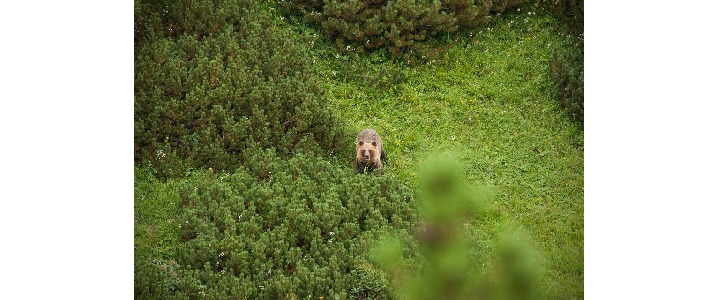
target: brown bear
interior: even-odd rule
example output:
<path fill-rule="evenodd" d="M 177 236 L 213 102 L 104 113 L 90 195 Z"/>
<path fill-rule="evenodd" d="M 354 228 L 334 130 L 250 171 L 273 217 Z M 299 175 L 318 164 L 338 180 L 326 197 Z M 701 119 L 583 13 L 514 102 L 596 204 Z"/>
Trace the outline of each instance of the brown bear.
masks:
<path fill-rule="evenodd" d="M 363 129 L 358 135 L 356 141 L 356 159 L 355 163 L 358 173 L 363 173 L 368 170 L 371 171 L 377 168 L 383 175 L 383 166 L 381 161 L 386 161 L 386 156 L 381 138 L 373 129 Z"/>

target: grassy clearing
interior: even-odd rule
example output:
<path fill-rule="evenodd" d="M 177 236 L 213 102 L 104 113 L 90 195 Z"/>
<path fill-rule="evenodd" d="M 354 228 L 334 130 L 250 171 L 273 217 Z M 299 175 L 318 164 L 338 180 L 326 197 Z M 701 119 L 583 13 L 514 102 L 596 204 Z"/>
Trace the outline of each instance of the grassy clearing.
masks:
<path fill-rule="evenodd" d="M 316 60 L 325 78 L 327 95 L 330 106 L 350 130 L 356 132 L 364 128 L 374 128 L 382 135 L 389 158 L 386 175 L 396 176 L 414 186 L 418 171 L 429 153 L 450 151 L 463 162 L 466 181 L 478 186 L 488 186 L 493 196 L 491 203 L 501 216 L 487 222 L 518 224 L 531 236 L 544 258 L 546 296 L 571 299 L 583 297 L 583 134 L 578 125 L 571 122 L 554 97 L 548 69 L 548 61 L 554 47 L 566 46 L 559 25 L 549 16 L 524 11 L 501 16 L 487 27 L 445 38 L 447 44 L 446 51 L 420 65 L 407 62 L 388 62 L 382 54 L 358 55 L 335 52 L 316 40 Z M 347 148 L 345 162 L 350 165 L 353 152 Z"/>
<path fill-rule="evenodd" d="M 179 242 L 179 233 L 176 218 L 179 213 L 179 198 L 176 185 L 173 181 L 163 183 L 154 178 L 149 170 L 136 168 L 134 172 L 135 176 L 134 224 L 135 238 L 135 246 L 134 250 L 136 263 L 140 261 L 165 260 L 169 261 L 176 257 L 176 248 Z"/>

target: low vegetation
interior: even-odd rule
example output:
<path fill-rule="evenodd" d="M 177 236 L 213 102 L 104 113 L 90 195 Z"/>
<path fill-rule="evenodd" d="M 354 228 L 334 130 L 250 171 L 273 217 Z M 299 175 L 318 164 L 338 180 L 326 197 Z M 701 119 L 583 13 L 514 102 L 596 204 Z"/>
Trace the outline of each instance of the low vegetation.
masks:
<path fill-rule="evenodd" d="M 556 14 L 567 9 L 549 9 L 545 3 L 524 3 L 485 15 L 487 21 L 470 28 L 436 34 L 420 55 L 396 57 L 390 48 L 365 49 L 336 49 L 337 40 L 283 5 L 243 1 L 214 4 L 210 1 L 135 3 L 135 299 L 311 299 L 419 299 L 432 296 L 415 287 L 429 281 L 439 296 L 480 295 L 489 299 L 515 298 L 562 299 L 583 298 L 583 182 L 582 79 L 575 76 L 582 68 L 581 36 Z M 357 174 L 353 168 L 355 135 L 363 128 L 373 128 L 381 135 L 388 156 L 384 174 Z M 453 280 L 450 274 L 473 274 L 471 279 Z M 557 86 L 581 92 L 558 94 Z M 576 11 L 574 1 L 560 3 Z M 452 238 L 442 239 L 442 232 L 453 232 Z"/>

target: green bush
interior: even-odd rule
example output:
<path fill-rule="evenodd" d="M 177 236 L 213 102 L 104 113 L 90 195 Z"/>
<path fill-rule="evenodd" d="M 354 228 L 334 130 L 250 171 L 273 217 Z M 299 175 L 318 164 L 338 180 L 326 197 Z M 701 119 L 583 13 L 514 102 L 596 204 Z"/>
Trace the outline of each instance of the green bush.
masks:
<path fill-rule="evenodd" d="M 351 0 L 347 1 L 337 0 L 322 1 L 312 0 L 296 0 L 291 2 L 292 7 L 302 12 L 309 23 L 317 24 L 327 36 L 336 40 L 337 47 L 344 50 L 362 50 L 386 49 L 395 56 L 417 50 L 421 52 L 424 48 L 422 41 L 443 33 L 451 33 L 460 28 L 472 28 L 489 21 L 489 12 L 500 12 L 509 7 L 518 5 L 521 0 L 499 0 L 495 1 L 481 0 L 455 0 L 427 1 L 405 0 L 377 0 L 367 1 Z"/>
<path fill-rule="evenodd" d="M 571 118 L 583 126 L 584 120 L 584 92 L 583 88 L 584 80 L 583 37 L 568 37 L 570 46 L 555 49 L 550 62 L 552 79 L 555 85 L 557 96 L 562 106 L 566 108 Z"/>
<path fill-rule="evenodd" d="M 397 298 L 397 295 L 391 293 L 390 283 L 385 273 L 371 264 L 367 263 L 359 263 L 350 273 L 351 282 L 350 285 L 350 297 L 353 299 L 380 299 Z"/>
<path fill-rule="evenodd" d="M 275 148 L 282 156 L 298 151 L 311 151 L 330 154 L 339 147 L 342 128 L 325 107 L 321 85 L 308 55 L 306 39 L 286 29 L 282 30 L 260 7 L 251 0 L 221 2 L 201 1 L 169 1 L 154 3 L 135 3 L 135 162 L 151 165 L 161 177 L 182 175 L 188 168 L 213 168 L 217 170 L 232 170 L 246 162 L 246 148 Z"/>
<path fill-rule="evenodd" d="M 550 73 L 555 86 L 556 95 L 562 105 L 568 112 L 571 118 L 583 126 L 584 105 L 583 88 L 583 54 L 584 50 L 583 45 L 583 23 L 584 19 L 583 4 L 584 0 L 551 0 L 549 1 L 539 1 L 534 4 L 547 11 L 557 19 L 565 29 L 563 36 L 565 41 L 563 45 L 554 49 L 550 62 Z"/>
<path fill-rule="evenodd" d="M 249 168 L 242 167 L 232 174 L 209 171 L 195 172 L 178 185 L 181 213 L 173 223 L 180 229 L 180 244 L 177 248 L 177 267 L 163 268 L 162 264 L 136 263 L 136 296 L 163 298 L 195 298 L 199 295 L 212 299 L 306 299 L 310 298 L 341 299 L 391 298 L 392 292 L 385 275 L 379 270 L 372 267 L 366 254 L 381 234 L 392 231 L 402 238 L 407 256 L 413 257 L 417 246 L 412 237 L 416 216 L 412 190 L 389 176 L 361 175 L 344 166 L 338 166 L 312 156 L 299 153 L 287 159 L 280 156 L 273 150 L 252 152 Z"/>
<path fill-rule="evenodd" d="M 538 5 L 550 12 L 553 15 L 568 25 L 568 29 L 574 34 L 583 34 L 584 10 L 584 0 L 553 0 L 543 1 L 539 0 Z"/>
<path fill-rule="evenodd" d="M 179 284 L 179 265 L 174 261 L 153 260 L 149 261 L 135 258 L 135 271 L 134 275 L 135 283 L 135 299 L 166 299 L 175 293 Z"/>

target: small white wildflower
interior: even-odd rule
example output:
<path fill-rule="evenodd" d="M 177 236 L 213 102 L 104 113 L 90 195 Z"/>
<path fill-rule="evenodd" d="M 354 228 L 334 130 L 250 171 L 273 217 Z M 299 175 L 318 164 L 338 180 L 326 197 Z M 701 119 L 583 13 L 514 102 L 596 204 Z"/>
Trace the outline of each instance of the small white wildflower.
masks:
<path fill-rule="evenodd" d="M 451 137 L 452 142 L 453 141 L 457 140 L 456 139 L 456 138 L 453 134 Z"/>
<path fill-rule="evenodd" d="M 332 235 L 336 234 L 333 232 L 328 233 L 331 235 Z"/>

